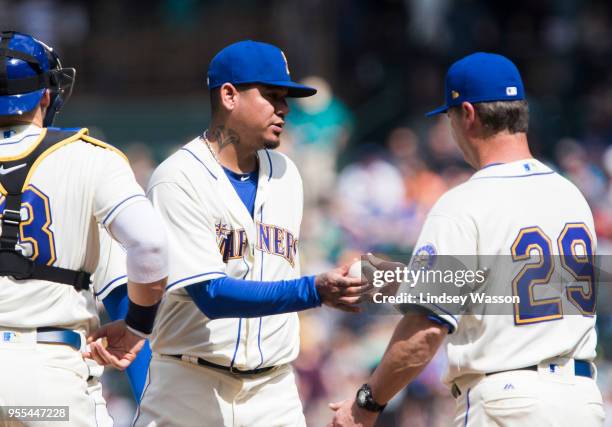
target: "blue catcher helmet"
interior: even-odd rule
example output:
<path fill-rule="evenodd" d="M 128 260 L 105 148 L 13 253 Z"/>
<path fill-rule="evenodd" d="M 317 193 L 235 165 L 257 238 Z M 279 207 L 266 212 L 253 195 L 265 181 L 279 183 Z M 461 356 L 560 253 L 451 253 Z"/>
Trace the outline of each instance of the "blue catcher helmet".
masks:
<path fill-rule="evenodd" d="M 62 68 L 59 58 L 51 48 L 31 36 L 13 31 L 2 31 L 0 35 L 0 115 L 21 115 L 35 109 L 43 96 L 45 90 L 49 90 L 51 102 L 46 112 L 43 125 L 47 127 L 51 125 L 55 116 L 70 96 L 73 86 L 76 72 L 75 68 Z"/>

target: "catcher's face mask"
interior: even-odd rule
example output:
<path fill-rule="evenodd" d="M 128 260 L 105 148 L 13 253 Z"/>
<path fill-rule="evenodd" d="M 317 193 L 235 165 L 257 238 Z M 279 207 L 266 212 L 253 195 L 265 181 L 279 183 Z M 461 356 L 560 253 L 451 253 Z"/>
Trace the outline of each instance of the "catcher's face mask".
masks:
<path fill-rule="evenodd" d="M 55 116 L 71 94 L 76 72 L 74 68 L 62 68 L 59 58 L 50 47 L 28 35 L 12 31 L 0 32 L 0 115 L 20 115 L 33 110 L 39 103 L 46 89 L 50 91 L 51 102 L 44 118 L 44 126 L 50 126 Z"/>

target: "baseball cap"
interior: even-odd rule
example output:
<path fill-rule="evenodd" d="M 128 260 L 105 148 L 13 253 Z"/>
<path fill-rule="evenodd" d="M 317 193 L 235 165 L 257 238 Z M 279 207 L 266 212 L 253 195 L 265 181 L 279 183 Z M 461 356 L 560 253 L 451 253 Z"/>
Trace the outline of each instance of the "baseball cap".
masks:
<path fill-rule="evenodd" d="M 502 55 L 482 52 L 477 52 L 461 59 L 453 64 L 448 70 L 445 81 L 445 88 L 446 104 L 426 114 L 428 116 L 444 113 L 451 107 L 458 106 L 465 102 L 475 103 L 482 102 L 523 100 L 525 96 L 523 83 L 519 72 L 514 63 Z"/>
<path fill-rule="evenodd" d="M 241 84 L 255 83 L 288 88 L 288 97 L 305 97 L 314 95 L 317 91 L 313 88 L 292 81 L 285 55 L 278 47 L 270 44 L 250 40 L 246 40 L 229 45 L 216 54 L 209 65 L 207 82 L 210 90 L 219 87 L 224 83 Z"/>

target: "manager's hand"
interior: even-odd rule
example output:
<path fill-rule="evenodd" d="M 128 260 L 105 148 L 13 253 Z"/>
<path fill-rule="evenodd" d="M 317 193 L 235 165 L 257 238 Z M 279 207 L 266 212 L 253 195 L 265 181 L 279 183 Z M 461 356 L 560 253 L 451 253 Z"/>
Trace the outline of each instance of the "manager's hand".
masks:
<path fill-rule="evenodd" d="M 406 265 L 400 262 L 396 262 L 383 259 L 377 257 L 370 253 L 369 252 L 366 256 L 367 261 L 378 271 L 391 271 L 404 270 L 406 267 Z M 376 290 L 386 296 L 396 295 L 398 290 L 401 283 L 394 281 L 388 282 L 383 285 Z"/>

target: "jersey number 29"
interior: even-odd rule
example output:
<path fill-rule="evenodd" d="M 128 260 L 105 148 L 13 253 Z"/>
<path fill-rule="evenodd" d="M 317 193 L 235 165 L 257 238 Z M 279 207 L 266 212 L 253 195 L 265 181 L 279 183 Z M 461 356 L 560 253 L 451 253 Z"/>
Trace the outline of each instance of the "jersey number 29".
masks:
<path fill-rule="evenodd" d="M 563 311 L 561 297 L 555 297 L 539 299 L 534 298 L 534 288 L 541 285 L 548 285 L 553 275 L 555 264 L 551 240 L 539 227 L 529 227 L 521 229 L 511 248 L 513 261 L 522 261 L 530 259 L 536 252 L 538 261 L 526 263 L 512 282 L 513 295 L 518 296 L 520 300 L 514 307 L 515 324 L 519 325 L 559 319 L 563 317 Z M 561 267 L 571 274 L 575 281 L 572 285 L 566 287 L 565 292 L 567 299 L 584 315 L 594 315 L 596 299 L 594 284 L 595 280 L 593 241 L 591 234 L 584 223 L 567 223 L 557 239 Z"/>

